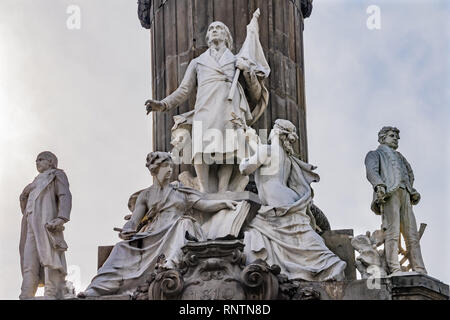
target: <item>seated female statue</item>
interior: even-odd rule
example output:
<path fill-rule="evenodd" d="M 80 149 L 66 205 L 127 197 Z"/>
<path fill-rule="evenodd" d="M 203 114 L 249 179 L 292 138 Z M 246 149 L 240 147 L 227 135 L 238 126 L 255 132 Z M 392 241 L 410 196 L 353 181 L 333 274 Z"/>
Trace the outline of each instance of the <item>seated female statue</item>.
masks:
<path fill-rule="evenodd" d="M 154 270 L 160 256 L 164 255 L 166 263 L 163 267 L 172 268 L 180 261 L 181 249 L 187 242 L 186 233 L 200 241 L 206 240 L 201 227 L 192 216 L 192 208 L 204 212 L 213 213 L 226 208 L 234 210 L 237 203 L 233 201 L 209 200 L 202 199 L 202 193 L 193 189 L 170 183 L 173 170 L 173 164 L 170 154 L 163 152 L 152 152 L 147 157 L 147 166 L 154 179 L 154 184 L 150 187 L 139 192 L 131 217 L 125 225 L 119 235 L 123 240 L 115 245 L 110 255 L 106 261 L 85 291 L 79 294 L 79 297 L 85 297 L 120 294 L 134 289 L 145 281 L 146 275 Z M 142 227 L 142 221 L 147 221 L 146 227 Z"/>

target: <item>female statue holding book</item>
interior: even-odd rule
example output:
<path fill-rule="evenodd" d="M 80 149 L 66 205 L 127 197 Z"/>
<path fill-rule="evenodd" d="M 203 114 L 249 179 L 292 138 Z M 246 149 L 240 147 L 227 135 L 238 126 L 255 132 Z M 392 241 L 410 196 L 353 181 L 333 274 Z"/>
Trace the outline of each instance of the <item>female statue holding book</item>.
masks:
<path fill-rule="evenodd" d="M 173 168 L 171 156 L 165 152 L 152 152 L 147 157 L 147 166 L 154 179 L 154 184 L 150 187 L 139 192 L 133 210 L 131 218 L 124 226 L 119 235 L 124 241 L 115 245 L 109 257 L 93 279 L 85 292 L 80 293 L 78 297 L 83 297 L 120 294 L 135 288 L 141 283 L 145 281 L 144 277 L 155 268 L 159 257 L 163 254 L 166 261 L 164 267 L 174 268 L 179 261 L 182 247 L 188 242 L 185 236 L 187 231 L 191 237 L 200 241 L 205 240 L 201 227 L 192 216 L 192 208 L 204 212 L 216 212 L 226 208 L 235 209 L 236 202 L 232 201 L 210 200 L 204 200 L 201 193 L 193 189 L 169 183 Z M 143 221 L 147 222 L 145 226 L 141 225 Z"/>

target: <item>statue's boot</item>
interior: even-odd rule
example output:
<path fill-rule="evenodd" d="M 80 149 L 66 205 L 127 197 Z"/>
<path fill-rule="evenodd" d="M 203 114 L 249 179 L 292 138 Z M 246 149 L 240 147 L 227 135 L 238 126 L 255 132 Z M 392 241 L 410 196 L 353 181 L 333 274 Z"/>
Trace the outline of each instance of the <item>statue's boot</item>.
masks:
<path fill-rule="evenodd" d="M 419 244 L 417 240 L 417 243 L 409 244 L 407 247 L 408 253 L 408 257 L 413 271 L 423 274 L 427 274 L 427 271 L 424 264 L 421 252 L 420 244 Z"/>
<path fill-rule="evenodd" d="M 386 261 L 390 272 L 390 274 L 402 272 L 401 267 L 398 258 L 398 239 L 393 238 L 395 239 L 386 239 L 384 244 L 385 248 Z"/>

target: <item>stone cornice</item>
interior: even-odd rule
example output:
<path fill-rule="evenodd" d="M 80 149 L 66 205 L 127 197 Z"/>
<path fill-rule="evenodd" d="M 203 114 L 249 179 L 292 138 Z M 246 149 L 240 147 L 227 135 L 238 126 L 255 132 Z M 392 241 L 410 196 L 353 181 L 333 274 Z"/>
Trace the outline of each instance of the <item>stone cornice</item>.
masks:
<path fill-rule="evenodd" d="M 138 11 L 137 9 L 139 19 L 143 28 L 150 29 L 153 18 L 152 10 L 153 11 L 152 7 L 154 4 L 154 0 L 138 0 Z M 313 6 L 312 4 L 313 0 L 290 0 L 297 8 L 297 9 L 301 11 L 304 18 L 308 18 L 311 14 Z M 162 6 L 169 0 L 165 0 L 161 2 L 161 6 Z M 300 8 L 298 8 L 298 3 L 300 3 Z M 160 8 L 156 8 L 157 11 Z"/>

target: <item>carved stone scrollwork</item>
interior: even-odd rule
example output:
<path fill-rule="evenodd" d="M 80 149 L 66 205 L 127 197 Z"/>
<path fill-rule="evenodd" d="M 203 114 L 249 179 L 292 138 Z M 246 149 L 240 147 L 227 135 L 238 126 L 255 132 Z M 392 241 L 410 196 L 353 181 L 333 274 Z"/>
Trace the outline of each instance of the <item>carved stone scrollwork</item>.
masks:
<path fill-rule="evenodd" d="M 261 260 L 258 260 L 247 266 L 243 271 L 241 275 L 241 279 L 245 289 L 246 295 L 246 299 L 251 300 L 272 300 L 277 299 L 279 286 L 277 276 L 280 272 L 280 268 L 276 266 L 269 267 L 267 263 Z"/>
<path fill-rule="evenodd" d="M 180 299 L 180 295 L 183 290 L 184 286 L 184 282 L 183 277 L 179 271 L 175 270 L 165 270 L 155 276 L 149 287 L 148 292 L 148 300 L 176 300 Z"/>
<path fill-rule="evenodd" d="M 146 283 L 138 287 L 133 296 L 133 300 L 275 300 L 279 299 L 286 300 L 308 300 L 321 298 L 319 293 L 305 286 L 301 286 L 299 282 L 290 280 L 284 275 L 280 274 L 280 267 L 276 265 L 270 266 L 263 260 L 258 260 L 246 266 L 243 252 L 244 244 L 239 240 L 216 240 L 204 242 L 191 242 L 182 248 L 183 257 L 176 269 L 164 269 L 164 256 L 162 256 L 155 272 L 151 273 Z"/>
<path fill-rule="evenodd" d="M 244 268 L 245 262 L 245 257 L 243 254 L 243 243 L 238 240 L 229 240 L 227 241 L 210 241 L 202 243 L 190 243 L 183 248 L 184 257 L 180 265 L 180 269 L 183 275 L 185 283 L 185 288 L 182 295 L 182 299 L 207 300 L 224 300 L 245 299 L 245 293 L 240 283 L 239 275 Z"/>

